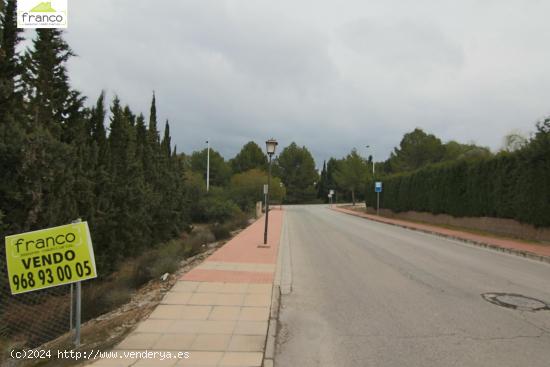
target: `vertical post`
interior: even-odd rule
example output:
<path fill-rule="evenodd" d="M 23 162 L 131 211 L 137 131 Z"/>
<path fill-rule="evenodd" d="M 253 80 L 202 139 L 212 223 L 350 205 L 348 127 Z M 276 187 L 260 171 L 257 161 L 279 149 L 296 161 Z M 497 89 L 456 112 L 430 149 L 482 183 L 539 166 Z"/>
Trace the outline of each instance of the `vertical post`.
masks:
<path fill-rule="evenodd" d="M 264 240 L 264 245 L 268 244 L 267 243 L 268 237 L 268 227 L 269 207 L 269 196 L 270 186 L 271 166 L 271 160 L 272 158 L 270 153 L 269 158 L 268 179 L 267 187 L 266 200 L 266 208 L 265 219 Z"/>
<path fill-rule="evenodd" d="M 80 346 L 81 332 L 81 283 L 79 280 L 76 284 L 76 290 L 75 294 L 76 298 L 75 305 L 75 339 L 74 343 L 77 348 Z M 79 217 L 78 219 L 71 223 L 79 223 L 82 221 Z M 72 286 L 71 289 L 72 292 Z"/>
<path fill-rule="evenodd" d="M 379 196 L 380 192 L 377 192 L 377 215 L 379 215 L 379 201 L 380 203 Z"/>
<path fill-rule="evenodd" d="M 72 331 L 73 327 L 73 313 L 74 293 L 73 291 L 74 285 L 72 282 L 70 285 L 70 327 L 69 331 Z"/>
<path fill-rule="evenodd" d="M 75 324 L 75 345 L 77 348 L 80 346 L 81 332 L 81 283 L 80 281 L 76 283 L 76 302 L 75 319 L 76 317 Z"/>
<path fill-rule="evenodd" d="M 210 151 L 210 145 L 208 140 L 207 143 L 207 172 L 206 187 L 206 191 L 209 192 L 209 185 L 210 167 L 209 169 L 210 161 L 209 155 Z"/>

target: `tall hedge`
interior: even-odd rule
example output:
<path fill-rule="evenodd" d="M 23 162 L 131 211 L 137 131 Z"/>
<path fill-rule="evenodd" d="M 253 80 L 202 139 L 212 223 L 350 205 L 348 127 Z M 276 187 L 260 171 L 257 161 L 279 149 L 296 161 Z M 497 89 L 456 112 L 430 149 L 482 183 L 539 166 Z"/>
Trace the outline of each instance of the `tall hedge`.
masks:
<path fill-rule="evenodd" d="M 483 216 L 514 219 L 540 227 L 550 227 L 550 131 L 549 124 L 540 124 L 538 132 L 526 147 L 519 151 L 511 153 L 502 152 L 492 158 L 480 160 L 464 160 L 429 166 L 413 172 L 393 175 L 380 178 L 384 185 L 380 198 L 380 206 L 398 212 L 411 210 L 439 214 L 443 213 L 458 217 L 479 217 Z M 374 183 L 370 182 L 367 189 L 367 204 L 375 203 Z"/>

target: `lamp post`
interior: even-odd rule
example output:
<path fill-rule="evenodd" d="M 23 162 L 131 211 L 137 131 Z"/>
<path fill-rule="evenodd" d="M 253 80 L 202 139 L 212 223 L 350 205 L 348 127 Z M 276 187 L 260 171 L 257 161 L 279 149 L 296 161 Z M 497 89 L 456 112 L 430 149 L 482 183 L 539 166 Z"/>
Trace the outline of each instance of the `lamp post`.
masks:
<path fill-rule="evenodd" d="M 264 241 L 264 245 L 267 245 L 268 233 L 268 228 L 269 206 L 269 196 L 270 186 L 271 170 L 271 166 L 272 156 L 274 155 L 278 142 L 272 138 L 266 141 L 266 148 L 269 159 L 268 177 L 267 190 L 265 211 L 266 209 L 265 218 Z"/>
<path fill-rule="evenodd" d="M 372 160 L 372 166 L 373 182 L 375 182 L 375 169 L 374 152 L 374 148 L 372 148 L 372 156 L 371 154 Z M 379 193 L 377 193 L 377 212 L 378 214 L 379 202 Z M 365 209 L 366 213 L 368 211 L 368 207 L 366 202 L 365 207 L 366 205 Z M 366 145 L 367 150 L 368 149 L 371 148 L 370 145 Z M 368 188 L 367 189 L 368 191 Z"/>
<path fill-rule="evenodd" d="M 372 153 L 371 157 L 372 155 L 372 165 L 373 179 L 375 175 L 375 170 L 374 153 L 374 148 L 372 148 L 373 153 Z M 369 149 L 370 147 L 370 145 L 366 145 L 366 148 Z"/>
<path fill-rule="evenodd" d="M 209 186 L 210 168 L 210 157 L 209 159 L 210 151 L 210 145 L 208 140 L 206 141 L 207 145 L 207 167 L 206 186 L 206 191 L 209 192 Z"/>

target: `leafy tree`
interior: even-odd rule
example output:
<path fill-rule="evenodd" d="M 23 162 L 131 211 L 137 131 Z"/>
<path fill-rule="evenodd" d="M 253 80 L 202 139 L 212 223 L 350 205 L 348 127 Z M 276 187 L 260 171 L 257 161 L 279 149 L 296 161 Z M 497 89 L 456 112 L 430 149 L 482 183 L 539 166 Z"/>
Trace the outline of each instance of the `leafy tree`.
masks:
<path fill-rule="evenodd" d="M 240 152 L 230 161 L 233 173 L 239 173 L 247 171 L 256 168 L 265 169 L 267 165 L 267 159 L 266 155 L 258 145 L 255 142 L 251 141 L 244 145 Z"/>
<path fill-rule="evenodd" d="M 355 148 L 346 157 L 338 169 L 335 173 L 335 180 L 341 188 L 348 190 L 351 194 L 353 204 L 355 205 L 356 201 L 356 193 L 360 190 L 365 187 L 367 176 L 369 171 L 365 160 L 358 154 Z"/>
<path fill-rule="evenodd" d="M 265 171 L 258 169 L 253 169 L 232 176 L 230 185 L 231 199 L 244 211 L 248 211 L 254 208 L 255 203 L 259 201 L 264 201 L 263 185 L 267 183 L 267 174 Z M 270 202 L 280 202 L 284 199 L 285 189 L 280 179 L 276 177 L 271 177 Z"/>
<path fill-rule="evenodd" d="M 318 173 L 315 167 L 315 162 L 309 150 L 305 147 L 300 147 L 294 142 L 284 149 L 274 163 L 277 167 L 277 171 L 283 181 L 287 192 L 286 201 L 290 203 L 301 203 L 313 201 L 317 195 L 314 184 L 319 180 Z"/>
<path fill-rule="evenodd" d="M 432 134 L 426 134 L 423 130 L 416 128 L 415 130 L 404 135 L 399 147 L 394 149 L 389 159 L 389 165 L 392 172 L 397 172 L 412 171 L 429 164 L 439 162 L 443 159 L 445 152 L 445 148 L 440 140 Z"/>
<path fill-rule="evenodd" d="M 527 137 L 524 136 L 521 132 L 517 131 L 513 131 L 506 135 L 503 140 L 503 145 L 502 150 L 504 151 L 511 152 L 519 150 L 526 146 L 529 142 Z"/>
<path fill-rule="evenodd" d="M 452 140 L 444 144 L 445 152 L 443 159 L 443 161 L 450 161 L 462 159 L 466 159 L 478 157 L 490 157 L 492 152 L 487 148 L 478 146 L 474 144 L 462 144 Z"/>
<path fill-rule="evenodd" d="M 339 170 L 343 160 L 339 160 L 331 157 L 327 163 L 326 184 L 328 190 L 335 190 L 335 195 L 339 196 L 338 193 L 343 191 L 346 189 L 340 188 L 338 184 L 335 177 L 337 171 Z M 337 201 L 337 196 L 333 200 Z"/>
<path fill-rule="evenodd" d="M 228 184 L 231 174 L 231 169 L 220 153 L 210 148 L 210 186 L 225 186 Z M 206 179 L 207 165 L 207 149 L 203 149 L 202 151 L 193 152 L 190 158 L 190 166 L 192 171 L 199 173 Z"/>

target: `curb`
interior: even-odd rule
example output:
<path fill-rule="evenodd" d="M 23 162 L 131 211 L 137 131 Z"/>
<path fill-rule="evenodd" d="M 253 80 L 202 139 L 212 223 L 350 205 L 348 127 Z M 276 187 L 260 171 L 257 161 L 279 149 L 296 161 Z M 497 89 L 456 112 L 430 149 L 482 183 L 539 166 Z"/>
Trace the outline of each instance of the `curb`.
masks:
<path fill-rule="evenodd" d="M 282 274 L 284 253 L 283 247 L 285 243 L 287 226 L 286 221 L 286 216 L 284 216 L 281 230 L 282 232 L 280 239 L 277 257 L 276 269 L 273 284 L 271 303 L 270 314 L 268 325 L 268 329 L 265 344 L 263 361 L 262 362 L 262 367 L 273 367 L 276 349 L 276 340 L 278 329 L 278 321 L 282 294 L 281 289 Z"/>
<path fill-rule="evenodd" d="M 280 287 L 274 284 L 272 294 L 272 303 L 270 313 L 270 317 L 268 327 L 264 357 L 262 365 L 264 367 L 273 367 L 274 365 L 275 350 L 276 346 L 277 325 L 280 307 L 280 298 L 281 296 Z"/>
<path fill-rule="evenodd" d="M 394 226 L 429 234 L 445 238 L 456 240 L 474 245 L 476 246 L 485 248 L 526 258 L 550 264 L 550 257 L 548 256 L 540 255 L 532 252 L 503 247 L 491 244 L 485 242 L 467 239 L 460 237 L 419 228 L 403 224 L 392 223 L 374 218 L 364 216 L 359 213 L 355 213 L 348 211 L 341 210 L 340 208 L 330 208 L 333 210 L 342 213 L 358 217 L 376 222 Z"/>

